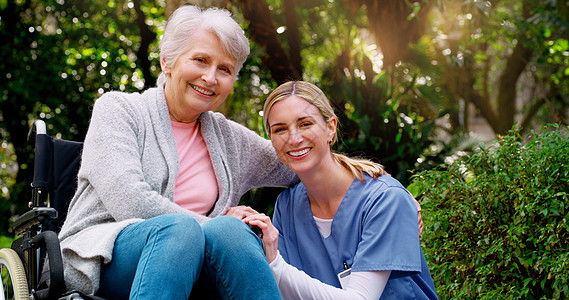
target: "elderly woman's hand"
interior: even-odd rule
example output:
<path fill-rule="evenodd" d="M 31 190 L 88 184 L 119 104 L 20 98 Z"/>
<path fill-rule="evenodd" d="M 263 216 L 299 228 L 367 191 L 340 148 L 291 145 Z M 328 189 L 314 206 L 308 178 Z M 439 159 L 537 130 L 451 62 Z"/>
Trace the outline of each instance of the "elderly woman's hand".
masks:
<path fill-rule="evenodd" d="M 241 220 L 250 215 L 257 214 L 258 214 L 258 212 L 250 207 L 248 206 L 234 206 L 236 207 L 231 207 L 226 211 L 225 215 L 232 216 L 233 216 Z"/>
<path fill-rule="evenodd" d="M 277 249 L 278 243 L 279 232 L 273 225 L 270 218 L 264 214 L 254 214 L 247 217 L 243 219 L 244 222 L 250 225 L 259 227 L 263 233 L 262 241 L 263 240 L 265 247 L 265 254 L 269 263 L 270 263 L 276 258 L 278 251 Z"/>

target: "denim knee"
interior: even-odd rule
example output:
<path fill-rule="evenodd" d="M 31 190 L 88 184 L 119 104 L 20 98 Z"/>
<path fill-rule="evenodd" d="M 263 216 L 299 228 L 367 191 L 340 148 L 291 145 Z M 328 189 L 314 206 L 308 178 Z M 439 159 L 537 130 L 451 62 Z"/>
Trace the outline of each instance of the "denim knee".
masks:
<path fill-rule="evenodd" d="M 180 214 L 171 214 L 158 216 L 138 223 L 129 225 L 119 235 L 116 241 L 112 261 L 102 267 L 101 287 L 98 294 L 109 299 L 129 298 L 129 292 L 131 298 L 142 297 L 162 299 L 174 299 L 174 295 L 179 295 L 183 298 L 187 299 L 194 283 L 197 279 L 203 266 L 205 246 L 205 239 L 200 224 L 191 216 Z"/>
<path fill-rule="evenodd" d="M 207 248 L 228 249 L 253 249 L 260 250 L 262 253 L 262 242 L 244 222 L 232 216 L 219 216 L 202 225 Z"/>
<path fill-rule="evenodd" d="M 200 225 L 195 218 L 188 215 L 182 214 L 166 214 L 154 218 L 157 224 L 167 227 L 174 232 L 176 232 L 182 235 L 188 234 L 190 235 L 195 234 L 202 231 Z"/>
<path fill-rule="evenodd" d="M 202 274 L 214 282 L 218 292 L 222 299 L 281 299 L 274 277 L 263 252 L 262 243 L 255 233 L 243 221 L 231 216 L 219 216 L 202 225 L 206 242 L 206 251 L 204 259 L 204 267 Z"/>
<path fill-rule="evenodd" d="M 201 226 L 193 217 L 182 214 L 170 214 L 161 216 L 155 218 L 156 225 L 159 229 L 162 242 L 172 245 L 177 245 L 174 248 L 180 249 L 181 252 L 185 252 L 188 248 L 197 249 L 205 249 L 205 237 Z"/>
<path fill-rule="evenodd" d="M 202 226 L 205 231 L 207 227 L 208 232 L 215 233 L 222 233 L 227 231 L 227 229 L 235 226 L 239 227 L 242 226 L 246 226 L 246 224 L 237 218 L 232 216 L 220 216 L 212 219 L 207 222 Z"/>

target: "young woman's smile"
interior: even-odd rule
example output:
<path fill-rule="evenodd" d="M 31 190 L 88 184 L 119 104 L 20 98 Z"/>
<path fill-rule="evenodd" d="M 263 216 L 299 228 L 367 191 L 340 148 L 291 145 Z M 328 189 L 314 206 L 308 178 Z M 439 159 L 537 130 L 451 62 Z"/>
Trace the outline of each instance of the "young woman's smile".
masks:
<path fill-rule="evenodd" d="M 294 158 L 300 158 L 305 156 L 312 148 L 308 147 L 305 147 L 300 150 L 296 151 L 291 151 L 287 152 L 288 154 Z"/>
<path fill-rule="evenodd" d="M 331 154 L 330 150 L 329 141 L 335 131 L 335 127 L 325 121 L 316 107 L 305 100 L 294 95 L 277 102 L 272 106 L 268 116 L 270 137 L 274 148 L 280 160 L 286 165 L 298 174 L 309 171 L 313 171 L 324 161 L 322 158 Z"/>

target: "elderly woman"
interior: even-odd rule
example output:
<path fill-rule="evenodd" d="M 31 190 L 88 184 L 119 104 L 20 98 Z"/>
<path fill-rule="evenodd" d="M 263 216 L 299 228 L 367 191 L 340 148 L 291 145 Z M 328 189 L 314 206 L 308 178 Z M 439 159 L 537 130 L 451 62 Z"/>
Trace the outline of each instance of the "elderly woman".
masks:
<path fill-rule="evenodd" d="M 157 86 L 140 93 L 107 92 L 95 102 L 89 129 L 85 139 L 81 166 L 78 176 L 78 189 L 70 205 L 68 215 L 60 234 L 67 288 L 112 299 L 187 299 L 191 297 L 245 299 L 280 299 L 279 291 L 262 249 L 262 243 L 241 219 L 255 212 L 252 208 L 236 206 L 241 196 L 251 188 L 262 186 L 288 186 L 298 181 L 294 173 L 280 162 L 268 140 L 212 111 L 226 99 L 249 52 L 249 43 L 242 30 L 227 11 L 218 9 L 202 10 L 192 6 L 183 6 L 176 10 L 169 20 L 160 44 L 161 72 Z M 192 287 L 199 278 L 199 290 Z"/>

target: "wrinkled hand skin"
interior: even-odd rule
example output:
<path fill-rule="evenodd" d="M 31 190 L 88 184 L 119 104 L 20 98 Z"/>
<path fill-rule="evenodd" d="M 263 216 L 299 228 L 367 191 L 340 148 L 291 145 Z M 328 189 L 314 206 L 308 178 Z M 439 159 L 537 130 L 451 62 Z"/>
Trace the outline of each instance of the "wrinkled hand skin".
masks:
<path fill-rule="evenodd" d="M 255 210 L 248 206 L 234 206 L 236 207 L 231 207 L 226 211 L 225 215 L 232 216 L 241 220 L 250 215 L 257 214 L 259 213 Z"/>

